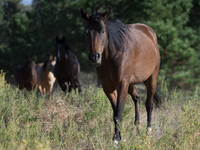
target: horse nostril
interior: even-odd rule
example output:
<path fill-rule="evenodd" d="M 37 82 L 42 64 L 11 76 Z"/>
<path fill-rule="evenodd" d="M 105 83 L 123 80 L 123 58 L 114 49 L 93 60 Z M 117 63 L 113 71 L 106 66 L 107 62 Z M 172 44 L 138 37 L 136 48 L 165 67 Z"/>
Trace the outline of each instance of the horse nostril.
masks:
<path fill-rule="evenodd" d="M 96 58 L 99 59 L 100 58 L 100 54 L 98 53 L 96 53 Z"/>
<path fill-rule="evenodd" d="M 88 54 L 88 59 L 91 60 L 91 56 L 92 55 Z"/>
<path fill-rule="evenodd" d="M 91 62 L 95 62 L 99 60 L 100 56 L 100 54 L 98 53 L 94 53 L 96 54 L 89 54 L 88 57 Z"/>

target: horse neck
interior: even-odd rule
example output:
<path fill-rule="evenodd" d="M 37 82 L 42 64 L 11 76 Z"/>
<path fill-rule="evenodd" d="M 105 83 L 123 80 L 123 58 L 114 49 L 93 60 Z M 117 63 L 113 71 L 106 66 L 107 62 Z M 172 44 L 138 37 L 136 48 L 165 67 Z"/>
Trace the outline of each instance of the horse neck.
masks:
<path fill-rule="evenodd" d="M 65 65 L 67 61 L 68 62 L 69 61 L 68 56 L 68 54 L 64 54 L 62 57 L 61 61 L 58 61 L 59 64 Z"/>
<path fill-rule="evenodd" d="M 114 67 L 120 67 L 117 65 L 119 65 L 122 59 L 118 57 L 122 55 L 123 55 L 123 51 L 114 51 L 108 48 L 106 49 L 105 49 L 102 55 L 102 65 L 104 66 L 109 70 Z"/>
<path fill-rule="evenodd" d="M 21 69 L 21 71 L 24 77 L 27 78 L 30 76 L 29 72 L 26 70 L 28 70 L 28 66 L 24 65 L 23 65 Z"/>
<path fill-rule="evenodd" d="M 46 67 L 44 71 L 43 69 L 43 74 L 44 76 L 48 76 L 49 73 L 54 71 L 52 70 L 54 69 L 50 69 L 48 66 L 48 63 Z"/>
<path fill-rule="evenodd" d="M 44 68 L 40 68 L 43 70 L 43 74 L 45 77 L 47 73 L 48 75 L 49 70 L 48 67 L 48 63 L 44 70 L 42 69 Z"/>

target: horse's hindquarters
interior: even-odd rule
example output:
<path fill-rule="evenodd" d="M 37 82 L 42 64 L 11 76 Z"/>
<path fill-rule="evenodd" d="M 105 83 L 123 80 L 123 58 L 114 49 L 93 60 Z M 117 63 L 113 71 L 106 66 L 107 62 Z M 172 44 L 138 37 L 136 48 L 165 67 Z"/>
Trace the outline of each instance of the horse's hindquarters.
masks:
<path fill-rule="evenodd" d="M 155 69 L 158 64 L 159 64 L 160 60 L 159 51 L 157 47 L 158 46 L 157 44 L 156 37 L 153 37 L 153 33 L 152 35 L 151 30 L 148 30 L 147 26 L 141 27 L 147 30 L 149 32 L 144 32 L 142 31 L 144 30 L 132 28 L 134 27 L 130 28 L 132 32 L 131 36 L 134 41 L 133 43 L 134 43 L 131 50 L 132 51 L 129 56 L 128 62 L 131 62 L 131 68 L 129 68 L 132 72 L 131 81 L 136 82 L 134 83 L 139 83 L 144 81 L 151 76 Z"/>

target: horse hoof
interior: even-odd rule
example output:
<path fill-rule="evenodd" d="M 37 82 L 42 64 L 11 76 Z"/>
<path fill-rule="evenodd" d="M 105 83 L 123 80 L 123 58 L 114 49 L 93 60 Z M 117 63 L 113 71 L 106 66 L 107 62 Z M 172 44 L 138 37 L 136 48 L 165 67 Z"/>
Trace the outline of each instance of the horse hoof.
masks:
<path fill-rule="evenodd" d="M 114 148 L 118 148 L 118 144 L 119 142 L 115 139 L 113 143 L 114 147 Z"/>
<path fill-rule="evenodd" d="M 151 133 L 152 131 L 152 128 L 151 127 L 147 127 L 147 133 L 146 133 L 148 137 Z"/>
<path fill-rule="evenodd" d="M 141 121 L 136 121 L 135 120 L 134 125 L 140 125 Z"/>

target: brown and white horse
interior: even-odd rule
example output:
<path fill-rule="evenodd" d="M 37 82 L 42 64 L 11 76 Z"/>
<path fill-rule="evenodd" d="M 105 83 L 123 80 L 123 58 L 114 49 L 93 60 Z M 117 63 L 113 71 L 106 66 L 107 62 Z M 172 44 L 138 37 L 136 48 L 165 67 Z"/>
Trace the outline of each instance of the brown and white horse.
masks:
<path fill-rule="evenodd" d="M 53 72 L 54 72 L 54 68 L 56 63 L 56 57 L 50 56 L 48 60 L 47 59 L 44 63 L 40 63 L 36 65 L 37 79 L 37 83 L 40 93 L 45 94 L 43 93 L 50 94 L 52 92 L 53 86 L 56 79 Z"/>

